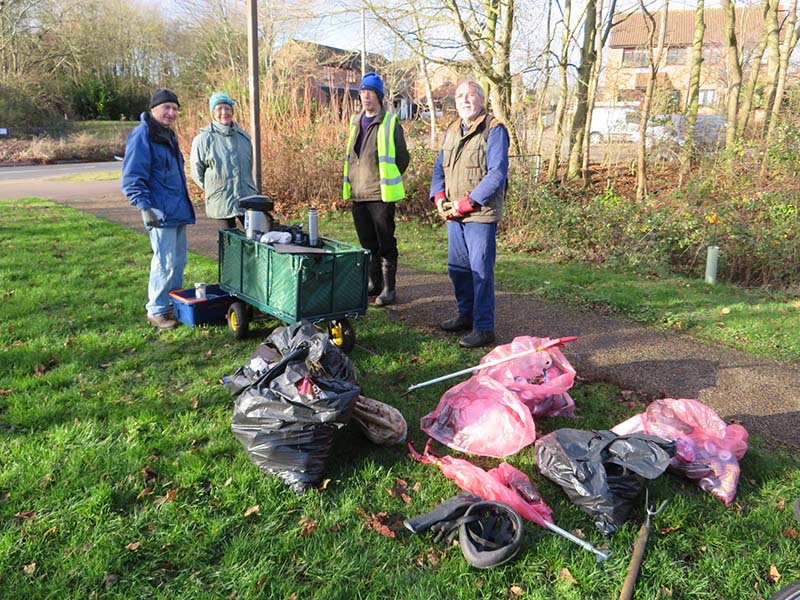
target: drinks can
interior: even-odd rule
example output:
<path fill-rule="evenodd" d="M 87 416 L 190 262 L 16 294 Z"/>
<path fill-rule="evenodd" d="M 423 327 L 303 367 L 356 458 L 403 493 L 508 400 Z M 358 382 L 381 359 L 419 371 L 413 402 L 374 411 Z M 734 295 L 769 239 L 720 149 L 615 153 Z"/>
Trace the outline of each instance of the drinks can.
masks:
<path fill-rule="evenodd" d="M 206 299 L 206 284 L 201 282 L 199 283 L 195 283 L 195 299 Z"/>

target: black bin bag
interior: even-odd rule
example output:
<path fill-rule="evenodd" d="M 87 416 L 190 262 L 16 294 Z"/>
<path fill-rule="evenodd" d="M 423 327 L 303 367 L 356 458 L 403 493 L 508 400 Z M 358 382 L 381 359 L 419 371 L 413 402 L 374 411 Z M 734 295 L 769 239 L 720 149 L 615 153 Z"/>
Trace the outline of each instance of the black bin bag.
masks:
<path fill-rule="evenodd" d="M 620 436 L 608 430 L 591 431 L 565 428 L 557 430 L 538 439 L 535 443 L 536 463 L 541 473 L 559 485 L 573 502 L 593 518 L 595 525 L 603 535 L 609 535 L 624 523 L 641 491 L 645 479 L 653 480 L 665 471 L 675 453 L 675 443 L 657 436 L 645 434 L 633 434 Z"/>
<path fill-rule="evenodd" d="M 264 471 L 273 474 L 299 495 L 322 480 L 336 431 L 349 421 L 360 390 L 352 362 L 329 340 L 328 335 L 306 322 L 300 322 L 274 331 L 254 353 L 248 363 L 223 380 L 235 399 L 231 427 L 233 433 L 247 451 L 251 461 Z"/>

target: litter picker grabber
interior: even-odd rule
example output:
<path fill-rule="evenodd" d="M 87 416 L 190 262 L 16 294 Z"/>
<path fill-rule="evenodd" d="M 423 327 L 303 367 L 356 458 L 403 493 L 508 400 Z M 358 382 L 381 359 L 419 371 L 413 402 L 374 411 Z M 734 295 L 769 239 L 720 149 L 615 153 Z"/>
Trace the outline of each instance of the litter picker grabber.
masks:
<path fill-rule="evenodd" d="M 427 381 L 409 386 L 403 396 L 417 389 L 456 377 L 467 374 L 471 374 L 483 369 L 495 366 L 527 355 L 554 347 L 559 347 L 568 342 L 576 340 L 577 336 L 565 336 L 567 337 L 558 338 L 551 340 L 535 348 L 527 350 L 499 359 L 471 367 Z"/>
<path fill-rule="evenodd" d="M 646 489 L 646 517 L 644 522 L 641 526 L 633 550 L 630 563 L 626 575 L 626 577 L 618 600 L 632 600 L 633 594 L 640 566 L 642 562 L 651 527 L 651 517 L 655 516 L 663 510 L 668 501 L 665 499 L 657 509 L 653 509 L 649 501 L 649 489 Z"/>

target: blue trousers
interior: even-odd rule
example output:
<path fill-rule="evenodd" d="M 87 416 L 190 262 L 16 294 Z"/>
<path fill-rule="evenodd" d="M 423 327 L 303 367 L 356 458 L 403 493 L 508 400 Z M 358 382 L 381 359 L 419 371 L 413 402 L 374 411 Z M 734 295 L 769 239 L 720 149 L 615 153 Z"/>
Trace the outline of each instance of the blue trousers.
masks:
<path fill-rule="evenodd" d="M 146 306 L 148 316 L 155 316 L 168 313 L 171 306 L 169 292 L 178 289 L 182 289 L 184 269 L 187 263 L 188 243 L 186 225 L 176 227 L 156 228 L 148 228 L 153 255 L 151 262 L 148 291 L 148 302 Z"/>
<path fill-rule="evenodd" d="M 448 273 L 453 283 L 459 315 L 465 317 L 472 317 L 474 331 L 494 331 L 494 268 L 496 256 L 496 223 L 483 223 L 447 221 L 448 237 Z"/>

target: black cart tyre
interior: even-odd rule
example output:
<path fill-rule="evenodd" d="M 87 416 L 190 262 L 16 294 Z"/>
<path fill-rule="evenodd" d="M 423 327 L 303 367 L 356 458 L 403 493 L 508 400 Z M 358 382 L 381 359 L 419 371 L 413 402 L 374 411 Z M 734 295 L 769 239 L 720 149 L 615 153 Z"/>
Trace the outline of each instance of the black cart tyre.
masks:
<path fill-rule="evenodd" d="M 355 346 L 356 334 L 354 329 L 347 318 L 333 320 L 328 323 L 328 333 L 331 341 L 345 353 L 349 353 Z"/>
<path fill-rule="evenodd" d="M 250 319 L 248 313 L 247 306 L 242 302 L 239 301 L 232 303 L 228 310 L 227 317 L 228 327 L 230 332 L 234 339 L 239 340 L 243 339 L 246 335 L 248 331 Z"/>
<path fill-rule="evenodd" d="M 797 581 L 785 587 L 769 598 L 769 600 L 800 600 L 800 581 Z"/>

